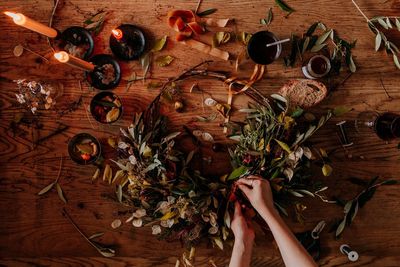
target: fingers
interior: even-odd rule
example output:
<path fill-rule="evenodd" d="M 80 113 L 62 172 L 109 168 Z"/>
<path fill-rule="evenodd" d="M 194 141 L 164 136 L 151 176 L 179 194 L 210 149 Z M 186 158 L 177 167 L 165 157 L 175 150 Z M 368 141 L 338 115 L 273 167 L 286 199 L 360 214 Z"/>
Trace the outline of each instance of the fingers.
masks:
<path fill-rule="evenodd" d="M 239 202 L 237 201 L 235 201 L 234 208 L 235 208 L 234 211 L 234 217 L 241 217 L 242 215 L 241 207 Z"/>
<path fill-rule="evenodd" d="M 246 196 L 250 194 L 251 190 L 251 188 L 250 188 L 246 185 L 242 184 L 238 184 L 239 189 L 243 192 Z"/>
<path fill-rule="evenodd" d="M 252 186 L 253 181 L 251 180 L 253 179 L 244 178 L 242 178 L 238 180 L 237 183 L 242 184 L 244 184 L 248 186 Z"/>

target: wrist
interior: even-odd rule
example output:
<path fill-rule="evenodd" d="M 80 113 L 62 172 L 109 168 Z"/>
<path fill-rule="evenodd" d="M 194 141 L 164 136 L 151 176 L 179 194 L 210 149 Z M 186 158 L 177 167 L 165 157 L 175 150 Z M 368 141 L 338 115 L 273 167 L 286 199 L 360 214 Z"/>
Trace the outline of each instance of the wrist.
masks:
<path fill-rule="evenodd" d="M 253 246 L 254 242 L 254 236 L 252 235 L 246 235 L 248 236 L 237 237 L 235 236 L 234 244 L 236 247 L 236 245 L 240 247 L 249 247 Z"/>
<path fill-rule="evenodd" d="M 268 223 L 270 220 L 275 219 L 280 216 L 278 212 L 274 207 L 269 207 L 265 206 L 261 208 L 260 207 L 259 213 L 264 220 Z"/>

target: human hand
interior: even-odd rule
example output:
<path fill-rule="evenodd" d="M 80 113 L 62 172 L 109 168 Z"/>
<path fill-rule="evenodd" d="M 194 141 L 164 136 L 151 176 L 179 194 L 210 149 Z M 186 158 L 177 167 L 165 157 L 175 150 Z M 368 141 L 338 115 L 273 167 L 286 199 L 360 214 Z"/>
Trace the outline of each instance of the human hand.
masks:
<path fill-rule="evenodd" d="M 240 204 L 236 201 L 234 205 L 235 205 L 234 214 L 231 224 L 231 228 L 234 234 L 235 238 L 235 242 L 237 241 L 242 242 L 246 244 L 252 244 L 254 240 L 255 236 L 254 230 L 252 227 L 251 222 L 247 221 L 242 212 Z"/>
<path fill-rule="evenodd" d="M 261 215 L 267 215 L 274 214 L 275 210 L 274 205 L 271 188 L 268 180 L 263 179 L 259 176 L 248 176 L 248 177 L 240 179 L 237 182 L 239 188 L 246 196 L 252 205 L 257 211 Z M 269 214 L 263 214 L 267 212 Z"/>

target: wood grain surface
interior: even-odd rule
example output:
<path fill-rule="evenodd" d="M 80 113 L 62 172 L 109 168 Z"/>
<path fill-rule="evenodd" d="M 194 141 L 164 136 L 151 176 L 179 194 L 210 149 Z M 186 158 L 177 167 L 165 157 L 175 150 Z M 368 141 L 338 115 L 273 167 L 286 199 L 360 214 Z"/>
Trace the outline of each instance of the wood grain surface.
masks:
<path fill-rule="evenodd" d="M 0 266 L 173 266 L 183 250 L 179 242 L 169 243 L 157 240 L 148 229 L 132 229 L 130 223 L 114 230 L 109 226 L 117 216 L 125 220 L 124 209 L 113 200 L 113 189 L 100 181 L 90 182 L 96 167 L 75 165 L 67 156 L 67 141 L 78 132 L 87 132 L 96 135 L 104 145 L 107 137 L 118 134 L 119 127 L 128 125 L 133 113 L 144 109 L 158 92 L 139 82 L 126 91 L 126 81 L 113 91 L 121 97 L 125 107 L 123 118 L 112 126 L 99 125 L 84 111 L 95 92 L 86 85 L 82 72 L 54 62 L 44 37 L 15 25 L 5 15 L 0 17 Z M 255 32 L 266 27 L 259 24 L 259 19 L 264 18 L 269 7 L 273 7 L 274 19 L 269 28 L 281 38 L 289 37 L 292 32 L 300 34 L 316 21 L 321 21 L 338 31 L 343 38 L 357 41 L 354 55 L 358 70 L 346 83 L 335 91 L 314 111 L 319 114 L 328 108 L 340 105 L 354 107 L 353 111 L 340 118 L 335 118 L 313 138 L 314 143 L 332 152 L 333 176 L 326 178 L 315 175 L 330 187 L 328 196 L 339 196 L 345 199 L 353 196 L 362 189 L 348 182 L 348 178 L 354 176 L 367 180 L 376 175 L 397 180 L 400 171 L 398 141 L 382 142 L 373 133 L 357 134 L 351 126 L 348 135 L 355 145 L 345 150 L 341 146 L 336 133 L 335 123 L 345 118 L 351 125 L 359 112 L 366 110 L 390 111 L 400 113 L 400 72 L 395 67 L 390 57 L 381 52 L 374 53 L 374 38 L 363 19 L 349 0 L 305 0 L 287 1 L 296 11 L 288 17 L 270 0 L 216 0 L 203 2 L 200 9 L 219 8 L 212 17 L 236 19 L 237 28 L 241 31 Z M 320 266 L 400 266 L 400 187 L 396 185 L 379 188 L 373 199 L 360 211 L 353 224 L 338 241 L 326 229 L 321 235 L 322 253 Z M 165 23 L 166 13 L 172 9 L 194 9 L 197 1 L 136 0 L 124 1 L 61 0 L 54 18 L 54 27 L 61 30 L 73 25 L 82 25 L 84 20 L 100 10 L 111 11 L 103 30 L 95 40 L 97 53 L 111 53 L 108 44 L 110 30 L 122 23 L 137 24 L 156 39 L 167 34 L 173 39 L 174 34 Z M 61 116 L 54 110 L 42 113 L 40 117 L 43 128 L 36 132 L 25 126 L 26 133 L 14 136 L 10 127 L 15 115 L 21 113 L 15 99 L 16 87 L 13 80 L 23 78 L 48 81 L 59 87 L 56 109 L 60 112 L 82 95 L 83 103 L 77 110 Z M 169 103 L 163 103 L 162 110 L 170 119 L 172 128 L 177 129 L 191 121 L 194 116 L 212 114 L 208 108 L 203 111 L 201 94 L 189 94 L 189 87 L 196 81 L 207 94 L 220 101 L 226 101 L 226 88 L 219 82 L 208 79 L 191 80 L 184 83 L 183 87 L 186 109 L 184 113 L 176 113 Z M 171 54 L 177 59 L 167 68 L 153 67 L 151 74 L 152 79 L 165 80 L 207 59 L 215 60 L 210 69 L 233 71 L 234 61 L 223 62 L 170 40 L 167 48 L 159 54 Z M 343 215 L 341 208 L 312 199 L 304 201 L 307 205 L 305 225 L 296 224 L 291 216 L 287 220 L 295 232 L 310 230 L 322 219 L 330 221 Z M 0 1 L 0 10 L 18 11 L 47 25 L 54 1 L 37 0 Z M 265 95 L 275 92 L 289 79 L 302 77 L 300 67 L 285 68 L 279 60 L 268 67 L 266 77 L 255 86 Z M 76 231 L 61 213 L 63 206 L 85 233 L 106 232 L 100 241 L 117 246 L 117 257 L 110 259 L 102 258 Z M 265 235 L 258 231 L 252 266 L 283 266 L 271 235 Z M 229 262 L 230 248 L 221 251 L 213 248 L 205 241 L 197 249 L 196 266 L 210 266 L 210 258 L 219 266 L 224 266 Z M 400 15 L 400 1 L 358 0 L 359 4 L 368 16 L 387 15 Z M 60 181 L 69 204 L 64 205 L 54 191 L 40 197 L 36 194 L 57 176 L 60 157 L 65 157 Z M 229 162 L 226 153 L 215 153 L 206 148 L 204 154 L 213 157 L 213 162 L 205 167 L 211 174 L 222 174 L 229 170 Z M 210 132 L 220 142 L 227 142 L 219 125 L 221 120 L 210 123 L 197 123 L 189 125 Z M 339 245 L 347 243 L 360 253 L 360 261 L 351 264 L 339 251 Z M 68 130 L 34 147 L 32 140 L 46 136 L 57 128 L 59 123 L 70 126 Z M 12 50 L 19 43 L 48 58 L 51 62 L 45 62 L 36 55 L 26 52 L 20 57 L 14 57 Z M 138 62 L 121 62 L 124 78 L 134 71 L 142 73 Z M 243 95 L 234 98 L 234 109 L 245 107 L 250 98 Z M 238 51 L 234 43 L 226 47 L 233 55 Z M 394 42 L 400 46 L 400 34 L 393 33 Z M 247 77 L 251 70 L 239 72 L 242 77 Z M 385 94 L 380 78 L 390 97 Z M 233 120 L 241 119 L 234 113 Z M 285 45 L 283 54 L 289 53 Z M 78 82 L 83 80 L 81 89 Z"/>

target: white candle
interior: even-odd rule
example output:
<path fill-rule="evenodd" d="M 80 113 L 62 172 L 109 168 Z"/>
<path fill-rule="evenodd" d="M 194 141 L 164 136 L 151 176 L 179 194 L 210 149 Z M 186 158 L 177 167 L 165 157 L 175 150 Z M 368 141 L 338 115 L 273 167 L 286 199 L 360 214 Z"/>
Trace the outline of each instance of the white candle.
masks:
<path fill-rule="evenodd" d="M 20 13 L 4 12 L 4 14 L 5 14 L 13 19 L 14 23 L 18 25 L 39 33 L 44 35 L 50 38 L 55 38 L 58 34 L 56 30 L 43 24 L 29 18 Z"/>
<path fill-rule="evenodd" d="M 68 54 L 68 53 L 64 51 L 62 51 L 54 53 L 54 56 L 59 62 L 67 64 L 73 67 L 74 67 L 87 71 L 93 71 L 95 67 L 95 65 L 89 62 L 85 61 L 81 59 Z"/>

